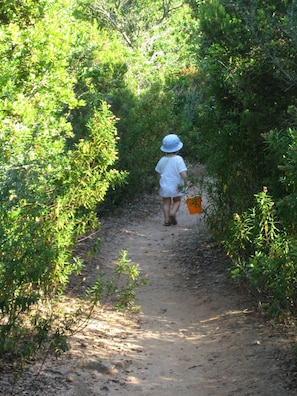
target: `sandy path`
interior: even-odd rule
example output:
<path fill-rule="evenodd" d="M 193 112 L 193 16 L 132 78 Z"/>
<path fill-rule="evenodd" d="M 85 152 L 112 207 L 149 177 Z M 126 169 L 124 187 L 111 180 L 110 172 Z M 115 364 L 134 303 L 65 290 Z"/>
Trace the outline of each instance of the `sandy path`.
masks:
<path fill-rule="evenodd" d="M 138 221 L 122 228 L 122 247 L 128 249 L 134 262 L 140 264 L 143 271 L 148 275 L 149 285 L 138 292 L 138 303 L 142 306 L 141 325 L 136 335 L 132 334 L 132 341 L 141 352 L 132 357 L 132 363 L 120 388 L 109 388 L 109 395 L 160 395 L 192 396 L 237 395 L 273 395 L 277 396 L 290 394 L 283 381 L 283 374 L 278 359 L 286 349 L 285 342 L 277 338 L 272 328 L 265 327 L 260 317 L 256 317 L 249 302 L 237 294 L 225 272 L 224 258 L 220 251 L 215 248 L 204 225 L 203 217 L 199 215 L 189 216 L 184 204 L 179 214 L 178 225 L 173 227 L 162 227 L 160 215 L 146 220 L 144 224 Z M 187 254 L 191 254 L 196 251 L 195 262 L 187 265 Z"/>
<path fill-rule="evenodd" d="M 31 377 L 39 366 L 29 367 L 27 375 L 13 390 L 12 394 L 74 396 L 114 395 L 157 396 L 220 396 L 239 395 L 288 396 L 297 394 L 297 390 L 292 390 L 288 369 L 292 370 L 290 339 L 281 337 L 279 331 L 256 313 L 252 304 L 247 297 L 237 289 L 226 273 L 226 257 L 214 244 L 205 228 L 203 215 L 189 216 L 184 202 L 179 213 L 177 226 L 163 227 L 160 205 L 146 201 L 144 210 L 136 212 L 132 207 L 129 216 L 110 218 L 103 222 L 101 253 L 90 260 L 86 279 L 93 279 L 96 268 L 111 268 L 116 262 L 120 250 L 126 249 L 133 264 L 139 264 L 143 275 L 148 277 L 148 285 L 137 291 L 137 302 L 141 307 L 141 314 L 129 316 L 108 311 L 99 312 L 83 331 L 71 340 L 71 350 L 56 361 L 49 359 L 33 382 Z M 2 395 L 8 395 L 2 378 Z"/>

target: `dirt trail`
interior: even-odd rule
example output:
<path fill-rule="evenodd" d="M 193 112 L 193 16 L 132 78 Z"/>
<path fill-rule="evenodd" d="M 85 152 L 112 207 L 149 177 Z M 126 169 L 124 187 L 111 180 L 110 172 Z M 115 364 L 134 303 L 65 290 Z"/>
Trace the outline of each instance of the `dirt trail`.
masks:
<path fill-rule="evenodd" d="M 47 360 L 36 378 L 32 378 L 39 365 L 27 368 L 23 379 L 17 384 L 12 393 L 8 393 L 7 377 L 0 380 L 0 394 L 79 396 L 112 395 L 159 396 L 252 396 L 259 395 L 268 396 L 297 395 L 297 389 L 292 389 L 292 339 L 281 336 L 279 329 L 267 322 L 256 312 L 250 299 L 233 284 L 226 272 L 227 261 L 224 255 L 212 240 L 205 226 L 203 215 L 190 216 L 183 201 L 176 226 L 163 227 L 161 209 L 157 197 L 148 197 L 143 206 L 132 207 L 121 216 L 106 219 L 102 225 L 102 248 L 100 254 L 89 261 L 86 283 L 95 276 L 95 270 L 99 267 L 107 269 L 115 265 L 121 249 L 126 249 L 131 262 L 139 264 L 143 275 L 148 277 L 148 285 L 137 291 L 137 302 L 141 307 L 140 314 L 130 316 L 109 311 L 98 312 L 86 328 L 71 340 L 71 350 L 57 360 Z"/>

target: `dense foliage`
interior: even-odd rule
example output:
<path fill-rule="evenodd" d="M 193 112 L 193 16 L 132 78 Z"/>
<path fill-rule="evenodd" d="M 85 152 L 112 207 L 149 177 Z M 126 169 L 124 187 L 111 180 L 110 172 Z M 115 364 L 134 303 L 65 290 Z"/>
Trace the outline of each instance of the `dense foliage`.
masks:
<path fill-rule="evenodd" d="M 198 111 L 195 123 L 199 132 L 199 152 L 201 160 L 206 164 L 215 181 L 212 187 L 213 208 L 209 212 L 209 221 L 219 240 L 225 240 L 234 260 L 235 273 L 245 274 L 272 305 L 277 305 L 295 310 L 297 305 L 296 296 L 296 242 L 296 142 L 297 46 L 296 32 L 297 10 L 295 2 L 279 1 L 236 1 L 210 0 L 205 2 L 195 1 L 190 2 L 201 28 L 197 38 L 199 59 L 198 65 L 207 83 L 203 86 L 204 97 L 197 106 Z M 268 207 L 272 210 L 278 236 L 272 234 L 264 246 L 259 241 L 260 230 L 266 222 L 264 214 Z M 265 200 L 257 199 L 264 186 L 268 194 Z M 244 239 L 246 249 L 236 251 Z M 264 208 L 269 196 L 270 204 Z M 232 219 L 235 212 L 235 225 Z"/>
<path fill-rule="evenodd" d="M 108 29 L 117 34 L 125 49 L 126 55 L 125 59 L 126 71 L 124 78 L 124 85 L 111 96 L 111 109 L 120 118 L 117 126 L 119 137 L 119 158 L 118 167 L 129 172 L 128 181 L 128 188 L 118 189 L 116 193 L 111 195 L 114 203 L 126 196 L 130 197 L 144 191 L 151 191 L 156 186 L 155 177 L 153 170 L 160 155 L 160 143 L 164 135 L 171 132 L 177 132 L 183 134 L 179 120 L 179 113 L 175 113 L 175 100 L 174 87 L 178 80 L 177 76 L 181 68 L 189 64 L 194 55 L 190 50 L 188 39 L 191 27 L 190 10 L 188 6 L 177 0 L 147 1 L 127 1 L 119 2 L 114 0 L 104 1 L 97 0 L 89 5 L 89 10 L 102 28 Z"/>
<path fill-rule="evenodd" d="M 97 204 L 104 199 L 107 190 L 124 180 L 125 174 L 111 168 L 117 159 L 115 118 L 104 101 L 98 99 L 95 108 L 93 103 L 86 103 L 83 96 L 92 95 L 91 86 L 84 77 L 84 91 L 79 97 L 77 84 L 81 83 L 82 61 L 77 69 L 77 56 L 82 45 L 90 60 L 96 59 L 87 52 L 94 52 L 102 43 L 99 35 L 94 39 L 89 25 L 73 18 L 72 1 L 39 3 L 38 14 L 34 3 L 28 2 L 24 10 L 26 17 L 19 21 L 20 15 L 7 5 L 3 10 L 3 20 L 0 33 L 1 74 L 0 81 L 0 137 L 1 141 L 0 158 L 0 225 L 1 247 L 0 272 L 0 305 L 1 311 L 0 352 L 12 351 L 25 355 L 31 354 L 31 339 L 25 331 L 28 323 L 27 312 L 33 314 L 30 320 L 37 332 L 33 335 L 40 344 L 54 323 L 55 317 L 50 311 L 42 314 L 36 308 L 61 293 L 67 284 L 70 273 L 81 270 L 82 262 L 72 257 L 72 250 L 78 238 L 89 230 L 100 228 L 96 213 Z M 73 120 L 73 115 L 80 110 L 86 115 L 82 124 L 79 139 L 73 134 L 79 121 Z"/>

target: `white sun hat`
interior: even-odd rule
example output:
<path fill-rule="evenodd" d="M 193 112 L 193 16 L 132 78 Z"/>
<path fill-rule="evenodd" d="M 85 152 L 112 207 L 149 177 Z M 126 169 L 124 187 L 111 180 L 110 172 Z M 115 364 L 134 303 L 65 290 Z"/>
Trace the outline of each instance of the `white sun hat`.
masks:
<path fill-rule="evenodd" d="M 164 143 L 163 144 L 160 149 L 164 152 L 167 153 L 173 153 L 179 151 L 183 146 L 183 144 L 179 138 L 176 134 L 170 134 L 166 136 L 165 136 L 162 143 Z"/>

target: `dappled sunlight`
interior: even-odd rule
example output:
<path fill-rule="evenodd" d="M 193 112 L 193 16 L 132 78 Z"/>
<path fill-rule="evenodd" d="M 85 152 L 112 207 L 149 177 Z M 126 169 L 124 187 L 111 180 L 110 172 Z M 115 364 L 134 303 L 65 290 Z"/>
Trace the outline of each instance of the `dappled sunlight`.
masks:
<path fill-rule="evenodd" d="M 214 316 L 210 318 L 201 320 L 200 323 L 205 324 L 220 320 L 227 317 L 236 316 L 240 316 L 244 314 L 252 313 L 252 311 L 250 310 L 245 309 L 243 310 L 230 310 L 218 315 Z"/>
<path fill-rule="evenodd" d="M 132 350 L 134 346 L 142 347 L 136 352 L 130 350 L 129 356 L 138 362 L 139 371 L 129 373 L 128 380 L 130 386 L 136 386 L 135 391 L 141 386 L 149 387 L 157 391 L 162 383 L 163 388 L 176 386 L 175 393 L 181 387 L 187 387 L 190 392 L 196 389 L 208 391 L 217 389 L 219 383 L 224 383 L 227 379 L 227 375 L 223 374 L 225 369 L 234 371 L 234 382 L 236 382 L 236 370 L 240 371 L 241 363 L 237 361 L 230 365 L 229 358 L 221 354 L 222 346 L 227 354 L 228 348 L 232 349 L 237 344 L 234 340 L 244 343 L 244 336 L 239 336 L 240 324 L 245 322 L 249 310 L 227 309 L 214 315 L 207 315 L 205 311 L 202 318 L 197 317 L 199 313 L 191 307 L 193 316 L 191 323 L 183 321 L 183 314 L 187 315 L 186 311 L 178 313 L 175 318 L 171 317 L 171 312 L 177 309 L 177 301 L 167 303 L 167 310 L 162 314 L 141 314 L 141 323 L 142 331 L 135 334 L 130 334 L 134 341 L 130 346 Z M 219 363 L 217 374 L 213 376 L 211 367 Z M 247 358 L 243 353 L 241 361 Z M 161 309 L 161 305 L 156 309 Z"/>
<path fill-rule="evenodd" d="M 182 204 L 177 226 L 163 227 L 161 211 L 145 221 L 135 218 L 114 218 L 111 223 L 106 223 L 108 233 L 103 232 L 100 253 L 93 258 L 87 258 L 84 273 L 80 279 L 86 279 L 83 284 L 90 285 L 95 281 L 98 270 L 102 271 L 107 278 L 113 275 L 121 251 L 127 250 L 127 258 L 132 266 L 139 266 L 140 277 L 147 279 L 147 284 L 136 289 L 136 310 L 132 312 L 117 312 L 108 305 L 97 306 L 89 320 L 81 324 L 70 340 L 70 350 L 66 360 L 78 395 L 80 387 L 89 389 L 86 394 L 105 394 L 109 396 L 220 396 L 224 394 L 242 395 L 242 389 L 248 389 L 251 394 L 261 394 L 268 389 L 271 396 L 279 396 L 270 391 L 275 389 L 269 380 L 267 385 L 267 366 L 272 375 L 278 371 L 273 363 L 271 351 L 275 351 L 274 339 L 261 332 L 261 328 L 255 324 L 248 299 L 244 297 L 240 302 L 227 280 L 225 263 L 206 229 L 203 216 L 190 216 Z M 71 298 L 69 293 L 64 306 L 70 316 L 79 307 L 80 299 Z M 56 370 L 62 371 L 63 358 L 56 364 Z M 83 306 L 83 313 L 87 317 L 87 308 Z"/>
<path fill-rule="evenodd" d="M 80 345 L 79 352 L 76 357 L 79 359 L 96 356 L 105 359 L 112 360 L 120 357 L 126 361 L 133 361 L 133 369 L 126 368 L 127 375 L 126 380 L 129 391 L 140 391 L 141 387 L 150 388 L 156 392 L 160 389 L 176 387 L 177 390 L 187 386 L 190 393 L 196 389 L 213 390 L 217 388 L 217 384 L 226 381 L 226 376 L 220 370 L 226 369 L 225 358 L 220 351 L 223 345 L 226 352 L 234 343 L 234 338 L 228 340 L 227 338 L 240 330 L 235 328 L 233 322 L 236 317 L 240 323 L 247 315 L 248 311 L 244 310 L 228 309 L 214 315 L 207 315 L 205 311 L 200 319 L 197 312 L 192 311 L 193 316 L 191 322 L 184 322 L 182 317 L 188 313 L 180 311 L 174 318 L 172 314 L 177 308 L 178 299 L 166 304 L 167 308 L 165 312 L 133 315 L 98 309 L 90 321 L 86 330 L 76 335 L 72 341 L 76 346 Z M 236 379 L 236 364 L 240 366 L 240 361 L 231 366 L 228 362 L 229 368 L 234 371 L 234 382 Z M 211 366 L 220 364 L 217 374 L 213 377 Z M 163 305 L 161 304 L 155 311 L 161 311 Z M 117 375 L 116 369 L 113 375 Z M 246 359 L 243 354 L 242 359 Z"/>
<path fill-rule="evenodd" d="M 118 380 L 121 385 L 121 395 L 154 395 L 213 396 L 227 385 L 229 390 L 236 392 L 241 389 L 239 383 L 254 388 L 261 380 L 261 369 L 254 370 L 255 362 L 262 352 L 263 363 L 270 362 L 266 354 L 267 340 L 263 340 L 249 321 L 251 311 L 243 304 L 241 309 L 232 297 L 223 296 L 226 276 L 212 265 L 214 244 L 208 241 L 200 246 L 199 235 L 205 231 L 202 217 L 190 217 L 183 212 L 177 227 L 163 227 L 161 222 L 153 222 L 145 227 L 140 223 L 134 222 L 119 227 L 116 245 L 109 240 L 107 246 L 112 246 L 114 256 L 117 250 L 127 249 L 131 265 L 139 265 L 142 276 L 147 278 L 149 284 L 137 290 L 136 303 L 142 310 L 134 315 L 107 311 L 97 311 L 85 331 L 73 339 L 78 360 L 96 358 L 114 362 L 115 366 L 106 380 L 107 386 L 113 389 Z M 202 254 L 198 256 L 193 256 L 196 273 L 194 278 L 186 273 L 183 265 L 187 252 L 196 250 Z M 109 261 L 104 263 L 105 267 L 114 265 L 108 251 Z M 202 269 L 207 272 L 200 272 L 200 264 Z"/>
<path fill-rule="evenodd" d="M 147 278 L 148 284 L 136 290 L 136 304 L 141 310 L 133 314 L 116 312 L 107 307 L 97 308 L 87 326 L 71 338 L 71 352 L 74 373 L 83 367 L 87 380 L 92 374 L 92 391 L 98 395 L 104 387 L 109 396 L 195 396 L 221 396 L 223 390 L 231 394 L 242 394 L 242 389 L 249 389 L 251 394 L 260 394 L 258 390 L 268 389 L 265 375 L 272 362 L 270 351 L 273 347 L 273 338 L 265 337 L 250 319 L 253 315 L 247 303 L 239 304 L 226 281 L 224 262 L 218 266 L 221 255 L 216 256 L 215 244 L 210 241 L 205 226 L 203 216 L 190 216 L 183 205 L 177 226 L 163 227 L 161 215 L 143 223 L 136 220 L 114 223 L 114 234 L 104 234 L 100 255 L 91 265 L 112 274 L 120 250 L 127 249 L 131 265 L 139 265 L 141 276 Z M 188 264 L 191 271 L 186 270 Z"/>

